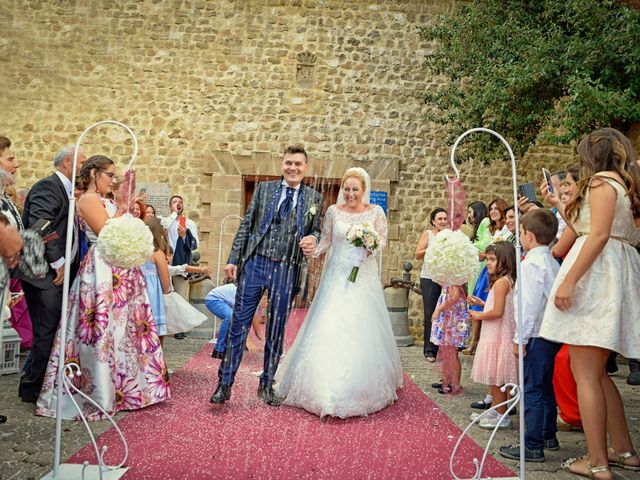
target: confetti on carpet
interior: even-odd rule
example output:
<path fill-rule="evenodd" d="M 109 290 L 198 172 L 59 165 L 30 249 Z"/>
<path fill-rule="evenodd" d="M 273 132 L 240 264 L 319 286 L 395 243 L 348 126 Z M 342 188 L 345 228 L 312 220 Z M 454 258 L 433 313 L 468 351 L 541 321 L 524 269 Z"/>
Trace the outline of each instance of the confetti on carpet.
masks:
<path fill-rule="evenodd" d="M 213 346 L 207 343 L 186 365 L 172 376 L 172 397 L 168 402 L 130 413 L 118 422 L 129 444 L 128 471 L 124 479 L 285 479 L 426 479 L 431 480 L 450 479 L 449 456 L 462 431 L 405 375 L 405 385 L 394 405 L 367 417 L 322 420 L 306 411 L 284 406 L 276 408 L 265 405 L 256 398 L 258 379 L 251 373 L 261 369 L 261 358 L 245 354 L 233 388 L 231 400 L 221 406 L 210 405 L 209 398 L 216 386 L 219 361 L 209 357 Z M 464 439 L 454 466 L 458 477 L 467 478 L 473 475 L 472 458 L 482 458 L 482 449 L 468 437 Z M 99 438 L 98 445 L 108 445 L 107 464 L 120 460 L 123 450 L 113 427 Z M 482 477 L 510 477 L 514 473 L 489 455 Z M 70 458 L 67 463 L 97 462 L 90 443 Z M 306 311 L 294 311 L 287 327 L 287 344 L 291 341 Z"/>

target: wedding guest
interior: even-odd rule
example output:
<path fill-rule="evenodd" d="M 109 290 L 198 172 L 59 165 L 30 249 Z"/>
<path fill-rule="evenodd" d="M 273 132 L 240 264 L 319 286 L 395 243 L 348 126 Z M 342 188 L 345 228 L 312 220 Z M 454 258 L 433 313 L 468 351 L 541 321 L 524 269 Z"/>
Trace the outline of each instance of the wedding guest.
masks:
<path fill-rule="evenodd" d="M 10 317 L 9 304 L 9 269 L 16 267 L 23 245 L 23 241 L 19 233 L 15 227 L 9 225 L 9 221 L 4 214 L 0 213 L 0 329 L 4 323 L 4 321 Z M 0 414 L 0 424 L 6 423 L 7 417 Z"/>
<path fill-rule="evenodd" d="M 516 241 L 516 230 L 515 206 L 508 206 L 504 212 L 505 220 L 505 226 L 510 234 L 507 237 L 498 235 L 494 237 L 494 241 L 507 241 L 515 245 Z M 488 273 L 485 266 L 476 284 L 474 295 L 484 301 L 485 301 L 488 293 Z M 488 391 L 484 398 L 479 401 L 471 402 L 471 408 L 484 410 L 490 408 L 492 401 L 492 394 Z M 471 309 L 481 311 L 481 309 L 477 306 L 472 306 Z M 484 285 L 483 287 L 479 287 L 478 285 Z"/>
<path fill-rule="evenodd" d="M 207 316 L 195 308 L 186 300 L 174 290 L 170 280 L 176 275 L 185 273 L 192 273 L 205 276 L 210 277 L 211 273 L 210 267 L 204 266 L 186 265 L 174 266 L 170 265 L 173 256 L 170 253 L 167 258 L 170 287 L 170 292 L 164 295 L 167 334 L 175 334 L 181 332 L 187 332 L 201 324 L 207 319 Z"/>
<path fill-rule="evenodd" d="M 78 265 L 79 246 L 77 237 L 74 233 L 70 260 L 64 258 L 67 232 L 67 220 L 73 172 L 73 160 L 75 153 L 75 146 L 66 146 L 55 154 L 53 162 L 55 173 L 39 181 L 32 187 L 26 200 L 22 217 L 25 229 L 35 226 L 41 221 L 51 222 L 42 233 L 55 236 L 45 244 L 45 257 L 51 268 L 43 279 L 20 275 L 28 310 L 33 326 L 33 340 L 29 363 L 20 380 L 19 393 L 23 402 L 35 403 L 40 392 L 55 335 L 61 316 L 64 269 L 66 261 L 70 262 L 70 274 L 73 281 Z M 81 167 L 85 160 L 85 154 L 80 149 L 78 153 L 77 170 Z"/>
<path fill-rule="evenodd" d="M 424 340 L 423 353 L 427 361 L 431 363 L 435 362 L 438 349 L 437 345 L 431 342 L 431 331 L 432 317 L 438 301 L 441 291 L 440 285 L 431 280 L 426 264 L 423 263 L 420 280 L 424 313 Z M 435 208 L 430 215 L 430 224 L 432 228 L 425 230 L 422 234 L 416 247 L 415 256 L 416 260 L 423 260 L 429 244 L 429 240 L 440 232 L 448 227 L 447 220 L 447 212 L 441 208 Z"/>
<path fill-rule="evenodd" d="M 14 186 L 16 174 L 19 164 L 11 149 L 11 141 L 5 137 L 0 137 L 0 171 L 4 172 L 3 179 L 0 183 L 0 212 L 6 217 L 8 224 L 14 227 L 20 232 L 24 230 L 19 207 L 16 203 L 17 197 Z M 11 310 L 10 324 L 17 332 L 21 340 L 20 349 L 28 349 L 32 347 L 33 329 L 31 320 L 23 294 L 22 284 L 18 278 L 11 278 L 9 286 L 10 293 L 22 295 L 13 303 Z"/>
<path fill-rule="evenodd" d="M 21 187 L 16 190 L 17 196 L 17 201 L 16 203 L 19 210 L 21 212 L 23 211 L 24 205 L 25 202 L 29 192 L 29 188 Z"/>
<path fill-rule="evenodd" d="M 168 242 L 173 252 L 173 265 L 191 264 L 192 260 L 192 252 L 197 249 L 199 244 L 198 229 L 194 221 L 186 217 L 184 213 L 184 202 L 182 197 L 178 195 L 173 195 L 170 199 L 169 203 L 171 210 L 171 215 L 162 219 L 162 225 L 167 231 Z M 189 301 L 189 284 L 186 272 L 185 274 L 177 274 L 172 277 L 172 283 L 174 288 L 185 300 Z M 182 332 L 175 334 L 175 338 L 181 339 L 187 336 Z"/>
<path fill-rule="evenodd" d="M 442 385 L 437 391 L 442 394 L 459 395 L 464 394 L 461 384 L 461 366 L 458 354 L 459 350 L 463 347 L 469 333 L 469 315 L 467 307 L 467 297 L 463 285 L 453 285 L 444 287 L 438 300 L 438 304 L 433 314 L 433 323 L 431 333 L 431 342 L 439 346 L 438 357 L 442 372 Z"/>
<path fill-rule="evenodd" d="M 539 337 L 540 328 L 552 285 L 559 268 L 558 264 L 551 255 L 549 245 L 555 238 L 558 224 L 554 214 L 546 209 L 536 209 L 522 216 L 520 225 L 522 246 L 527 253 L 521 267 L 522 305 L 522 341 L 524 372 L 524 413 L 526 426 L 525 441 L 525 461 L 544 462 L 544 449 L 555 450 L 559 449 L 556 420 L 557 412 L 553 385 L 554 359 L 562 345 Z M 508 445 L 498 449 L 503 457 L 520 460 L 520 445 Z M 514 340 L 514 354 L 518 356 L 519 339 L 517 330 Z"/>
<path fill-rule="evenodd" d="M 566 223 L 555 206 L 552 210 L 558 220 L 559 224 L 557 237 L 558 241 L 552 246 L 552 255 L 556 258 L 562 260 L 570 250 L 577 237 L 572 229 L 566 229 Z M 562 203 L 564 205 L 571 203 L 576 197 L 578 192 L 577 183 L 579 176 L 579 170 L 578 166 L 570 166 L 563 178 L 559 197 L 563 198 Z"/>
<path fill-rule="evenodd" d="M 16 207 L 19 212 L 20 210 L 17 199 L 17 193 L 16 189 L 14 185 L 11 185 L 4 187 L 4 197 L 8 198 Z"/>
<path fill-rule="evenodd" d="M 145 219 L 149 217 L 157 217 L 155 209 L 152 205 L 146 205 L 145 215 L 144 217 Z"/>
<path fill-rule="evenodd" d="M 615 129 L 604 128 L 585 135 L 576 149 L 580 160 L 580 186 L 577 197 L 566 207 L 561 204 L 557 195 L 550 193 L 546 184 L 542 187 L 545 198 L 560 211 L 570 227 L 577 232 L 578 237 L 562 265 L 553 285 L 539 336 L 549 340 L 568 344 L 572 370 L 576 380 L 581 419 L 587 443 L 588 455 L 577 459 L 572 458 L 562 464 L 562 468 L 577 475 L 605 480 L 613 478 L 610 466 L 640 471 L 640 460 L 632 444 L 621 398 L 616 387 L 607 374 L 606 366 L 611 350 L 630 358 L 640 357 L 640 331 L 637 327 L 637 313 L 640 309 L 640 297 L 627 292 L 640 292 L 640 253 L 635 249 L 640 239 L 633 217 L 640 217 L 640 172 L 630 140 Z M 607 436 L 611 445 L 607 449 Z"/>
<path fill-rule="evenodd" d="M 220 318 L 222 322 L 218 331 L 217 340 L 211 355 L 212 358 L 223 359 L 225 350 L 225 343 L 228 330 L 232 317 L 236 298 L 237 286 L 232 282 L 231 281 L 214 288 L 208 292 L 205 298 L 205 305 L 210 312 Z M 262 317 L 262 309 L 266 307 L 266 297 L 264 295 L 252 321 L 252 326 L 257 337 L 261 340 L 261 337 L 258 328 L 259 321 Z M 247 338 L 247 348 L 251 351 L 255 351 L 255 345 Z"/>
<path fill-rule="evenodd" d="M 508 237 L 509 233 L 508 229 L 505 224 L 505 213 L 508 206 L 505 200 L 501 198 L 495 198 L 489 205 L 489 217 L 490 221 L 489 230 L 495 240 L 498 237 Z"/>
<path fill-rule="evenodd" d="M 477 275 L 467 286 L 467 291 L 469 295 L 473 294 L 478 278 L 486 264 L 485 250 L 492 240 L 492 235 L 489 230 L 490 222 L 486 205 L 478 200 L 470 204 L 468 208 L 468 215 L 467 220 L 469 224 L 473 226 L 473 231 L 472 242 L 478 251 L 480 263 Z M 472 329 L 468 346 L 462 353 L 466 355 L 473 355 L 476 349 L 480 332 L 480 322 L 473 322 Z"/>
<path fill-rule="evenodd" d="M 515 321 L 513 300 L 516 275 L 516 256 L 514 247 L 510 242 L 500 241 L 490 245 L 486 249 L 490 290 L 486 303 L 474 296 L 469 297 L 469 303 L 484 306 L 483 312 L 469 310 L 474 321 L 483 321 L 483 325 L 472 370 L 472 378 L 474 382 L 489 385 L 492 398 L 491 407 L 497 407 L 486 414 L 480 422 L 479 426 L 486 429 L 501 428 L 510 428 L 511 422 L 508 417 L 500 418 L 506 411 L 506 405 L 497 406 L 507 400 L 507 394 L 500 391 L 501 386 L 507 383 L 518 383 L 517 362 L 514 357 L 512 343 L 515 331 Z"/>
<path fill-rule="evenodd" d="M 61 411 L 63 419 L 79 419 L 74 400 L 88 421 L 104 419 L 104 414 L 88 401 L 76 393 L 58 398 L 56 389 L 58 360 L 63 347 L 66 356 L 75 360 L 82 375 L 71 378 L 74 386 L 90 397 L 110 415 L 122 410 L 134 410 L 166 400 L 170 395 L 167 370 L 140 268 L 119 268 L 106 263 L 97 250 L 96 243 L 106 222 L 117 214 L 118 208 L 114 201 L 105 197 L 117 185 L 114 161 L 104 156 L 96 155 L 87 159 L 78 176 L 78 187 L 85 192 L 78 202 L 78 214 L 85 226 L 91 245 L 70 291 L 70 303 L 67 317 L 65 346 L 59 343 L 61 332 L 59 327 L 46 370 L 46 375 L 37 405 L 36 414 L 46 416 L 56 416 L 56 402 L 62 401 Z"/>
<path fill-rule="evenodd" d="M 153 314 L 153 318 L 160 341 L 162 346 L 164 337 L 167 333 L 166 319 L 164 299 L 164 295 L 171 291 L 171 283 L 167 261 L 168 249 L 163 228 L 157 218 L 152 217 L 144 220 L 145 223 L 150 230 L 153 236 L 154 252 L 141 268 L 146 284 L 146 289 Z"/>
<path fill-rule="evenodd" d="M 20 212 L 16 204 L 9 194 L 15 183 L 15 175 L 19 167 L 19 163 L 11 149 L 12 142 L 6 137 L 0 136 L 0 169 L 3 173 L 2 181 L 0 183 L 0 212 L 7 217 L 10 225 L 21 231 L 23 228 Z M 15 189 L 13 189 L 14 196 L 15 198 Z"/>
<path fill-rule="evenodd" d="M 145 207 L 144 203 L 139 200 L 135 200 L 133 203 L 131 213 L 135 218 L 143 218 L 142 212 L 145 211 L 146 213 L 146 207 Z"/>

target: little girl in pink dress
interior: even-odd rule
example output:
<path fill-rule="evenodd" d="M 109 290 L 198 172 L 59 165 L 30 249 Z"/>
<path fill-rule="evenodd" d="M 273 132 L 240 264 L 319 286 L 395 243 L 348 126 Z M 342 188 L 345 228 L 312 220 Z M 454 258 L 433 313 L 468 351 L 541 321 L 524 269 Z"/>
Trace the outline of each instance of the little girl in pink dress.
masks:
<path fill-rule="evenodd" d="M 516 255 L 514 245 L 503 240 L 489 246 L 486 251 L 490 290 L 483 312 L 470 311 L 473 320 L 479 320 L 483 323 L 472 370 L 472 378 L 474 382 L 488 385 L 493 398 L 491 407 L 507 401 L 507 392 L 500 392 L 500 387 L 507 383 L 518 383 L 517 359 L 513 352 L 513 340 L 515 332 L 514 307 L 513 299 L 516 274 Z M 500 421 L 500 416 L 507 410 L 505 405 L 485 415 L 479 425 L 483 428 L 492 429 L 499 424 L 499 428 L 507 428 L 511 425 L 508 417 Z M 469 303 L 482 305 L 482 301 L 476 297 L 470 297 Z"/>

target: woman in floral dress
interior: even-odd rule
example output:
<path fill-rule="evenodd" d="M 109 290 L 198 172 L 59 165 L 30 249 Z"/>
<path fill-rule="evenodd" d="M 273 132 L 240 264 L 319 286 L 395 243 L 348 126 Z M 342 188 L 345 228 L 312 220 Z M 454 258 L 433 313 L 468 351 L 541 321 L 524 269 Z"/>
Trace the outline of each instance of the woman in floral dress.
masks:
<path fill-rule="evenodd" d="M 66 329 L 65 364 L 76 363 L 82 375 L 72 377 L 73 385 L 91 398 L 111 415 L 121 410 L 133 410 L 166 400 L 170 395 L 167 371 L 147 295 L 144 278 L 140 268 L 124 269 L 108 266 L 100 256 L 95 246 L 98 235 L 108 219 L 114 216 L 118 210 L 116 204 L 103 196 L 111 192 L 116 182 L 114 162 L 103 156 L 93 156 L 86 161 L 79 174 L 78 187 L 85 191 L 78 203 L 78 213 L 84 224 L 87 237 L 92 244 L 82 263 L 69 295 L 69 306 Z M 37 403 L 36 415 L 55 416 L 57 396 L 56 381 L 58 361 L 61 349 L 59 328 L 52 350 L 43 387 Z M 88 420 L 104 419 L 104 414 L 79 394 L 73 393 L 74 398 Z M 65 391 L 63 395 L 62 419 L 80 419 L 79 413 Z"/>

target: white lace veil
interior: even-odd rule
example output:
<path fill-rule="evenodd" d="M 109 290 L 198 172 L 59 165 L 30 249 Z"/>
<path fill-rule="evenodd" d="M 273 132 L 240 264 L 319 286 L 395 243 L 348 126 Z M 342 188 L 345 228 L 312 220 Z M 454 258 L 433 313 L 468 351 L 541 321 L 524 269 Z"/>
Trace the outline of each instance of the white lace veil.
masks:
<path fill-rule="evenodd" d="M 347 169 L 344 175 L 346 175 L 349 173 L 355 172 L 363 176 L 365 180 L 365 191 L 362 200 L 364 204 L 370 203 L 371 181 L 370 177 L 366 171 L 366 170 L 360 167 L 352 167 Z M 341 185 L 338 195 L 337 204 L 340 205 L 345 204 L 343 188 Z"/>

